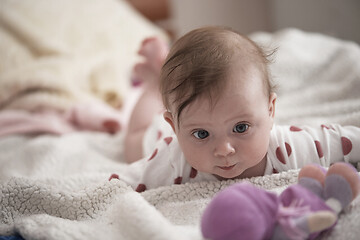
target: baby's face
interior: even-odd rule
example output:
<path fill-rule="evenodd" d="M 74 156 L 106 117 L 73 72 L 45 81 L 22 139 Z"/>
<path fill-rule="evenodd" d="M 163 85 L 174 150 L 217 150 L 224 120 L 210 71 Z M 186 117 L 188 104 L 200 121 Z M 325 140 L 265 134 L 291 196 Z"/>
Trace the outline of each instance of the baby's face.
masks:
<path fill-rule="evenodd" d="M 276 96 L 274 93 L 269 97 L 265 95 L 263 83 L 260 72 L 254 68 L 248 68 L 245 72 L 240 68 L 233 68 L 229 77 L 227 87 L 219 99 L 214 106 L 210 106 L 209 100 L 204 98 L 200 98 L 185 108 L 180 117 L 179 124 L 173 117 L 169 117 L 176 134 L 180 145 L 189 164 L 199 171 L 210 173 L 222 178 L 249 177 L 263 174 L 266 166 L 266 155 L 269 144 L 270 131 L 273 124 L 274 111 Z"/>

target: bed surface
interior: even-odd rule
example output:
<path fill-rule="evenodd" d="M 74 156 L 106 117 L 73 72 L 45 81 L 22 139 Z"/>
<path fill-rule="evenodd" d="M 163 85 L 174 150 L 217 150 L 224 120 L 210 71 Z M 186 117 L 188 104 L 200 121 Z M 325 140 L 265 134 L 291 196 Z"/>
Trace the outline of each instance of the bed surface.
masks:
<path fill-rule="evenodd" d="M 201 213 L 216 192 L 240 180 L 195 183 L 162 187 L 144 192 L 140 194 L 134 191 L 122 181 L 107 181 L 111 173 L 119 172 L 124 168 L 123 157 L 123 145 L 124 131 L 113 135 L 100 132 L 81 131 L 58 136 L 47 134 L 33 136 L 25 135 L 17 135 L 0 137 L 0 235 L 8 235 L 19 234 L 26 239 L 192 239 L 202 239 L 199 227 Z M 271 66 L 273 77 L 278 86 L 278 100 L 276 112 L 276 124 L 303 125 L 314 125 L 332 123 L 360 126 L 360 47 L 354 43 L 340 40 L 319 34 L 303 32 L 295 29 L 288 29 L 275 33 L 254 33 L 251 38 L 265 47 L 278 48 L 274 62 Z M 336 228 L 319 239 L 358 239 L 360 232 L 358 225 L 360 221 L 360 198 L 357 198 L 340 216 Z M 254 184 L 274 192 L 279 193 L 290 184 L 295 183 L 299 171 L 294 170 L 277 174 L 249 179 Z M 136 37 L 140 43 L 142 35 Z M 149 30 L 150 34 L 158 30 Z"/>

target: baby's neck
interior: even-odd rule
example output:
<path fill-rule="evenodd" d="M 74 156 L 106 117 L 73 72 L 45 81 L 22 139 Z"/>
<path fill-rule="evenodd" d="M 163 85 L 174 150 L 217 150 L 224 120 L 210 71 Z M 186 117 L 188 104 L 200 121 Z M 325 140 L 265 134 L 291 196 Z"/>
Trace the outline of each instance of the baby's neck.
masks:
<path fill-rule="evenodd" d="M 238 178 L 242 179 L 244 178 L 248 178 L 260 176 L 263 176 L 265 172 L 267 161 L 267 155 L 265 155 L 263 159 L 258 164 L 253 167 L 246 170 L 240 175 L 239 176 Z"/>

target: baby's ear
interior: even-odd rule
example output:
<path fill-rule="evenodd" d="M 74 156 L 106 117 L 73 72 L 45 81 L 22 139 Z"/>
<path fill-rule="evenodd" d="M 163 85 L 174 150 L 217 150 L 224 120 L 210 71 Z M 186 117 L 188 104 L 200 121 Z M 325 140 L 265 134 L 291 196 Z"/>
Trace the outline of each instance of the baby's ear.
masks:
<path fill-rule="evenodd" d="M 269 114 L 271 118 L 274 118 L 275 116 L 275 105 L 277 98 L 277 97 L 276 93 L 272 92 L 270 95 L 269 100 Z"/>
<path fill-rule="evenodd" d="M 169 123 L 175 133 L 175 125 L 174 120 L 172 114 L 168 111 L 166 111 L 163 115 L 164 119 Z"/>

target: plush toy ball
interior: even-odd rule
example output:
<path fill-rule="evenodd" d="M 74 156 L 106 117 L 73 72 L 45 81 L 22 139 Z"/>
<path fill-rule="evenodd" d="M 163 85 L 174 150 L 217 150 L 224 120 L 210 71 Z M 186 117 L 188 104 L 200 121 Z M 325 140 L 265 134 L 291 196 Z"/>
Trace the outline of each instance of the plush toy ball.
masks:
<path fill-rule="evenodd" d="M 326 169 L 319 165 L 315 164 L 309 164 L 305 166 L 300 170 L 298 177 L 299 181 L 302 178 L 310 178 L 318 181 L 323 186 L 324 186 L 326 171 L 327 173 Z"/>
<path fill-rule="evenodd" d="M 258 188 L 248 183 L 242 182 L 231 186 L 218 193 L 208 205 L 203 214 L 201 224 L 201 228 L 203 236 L 208 239 L 219 240 L 224 239 L 228 240 L 235 239 L 266 239 L 271 237 L 275 222 L 275 218 L 278 207 L 278 201 L 276 195 Z"/>
<path fill-rule="evenodd" d="M 351 200 L 352 200 L 357 196 L 359 195 L 360 191 L 360 179 L 359 175 L 357 171 L 351 164 L 343 162 L 337 162 L 329 168 L 329 169 L 326 176 L 328 177 L 332 175 L 342 176 L 348 183 L 351 189 L 352 193 Z"/>

